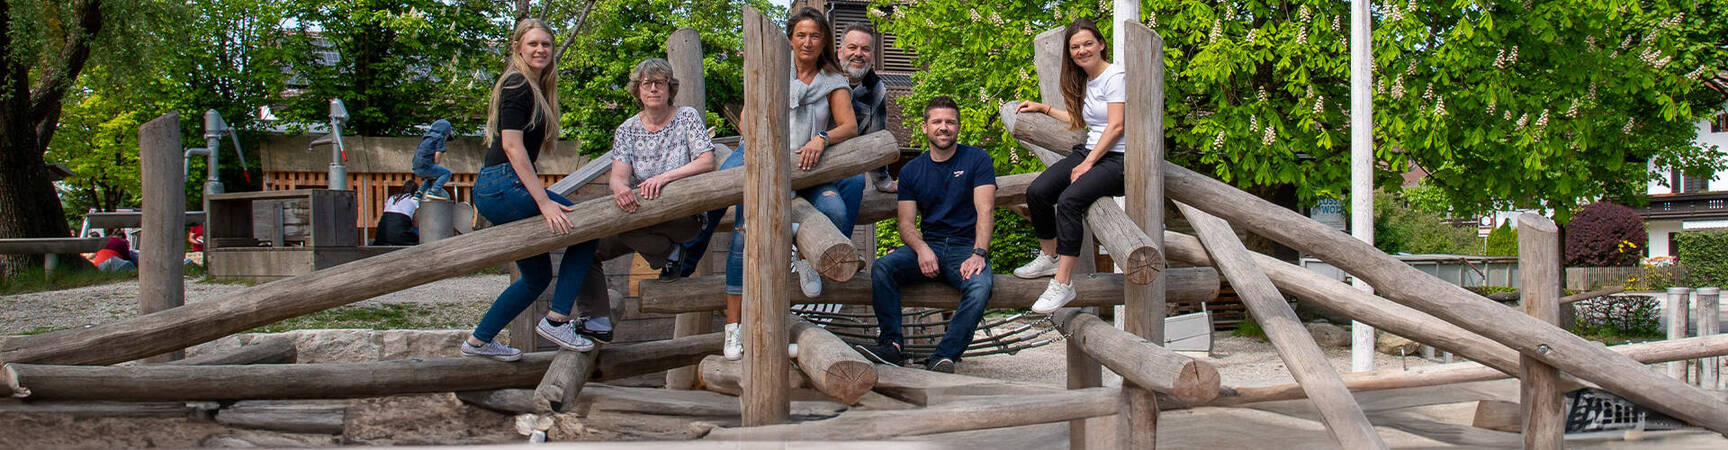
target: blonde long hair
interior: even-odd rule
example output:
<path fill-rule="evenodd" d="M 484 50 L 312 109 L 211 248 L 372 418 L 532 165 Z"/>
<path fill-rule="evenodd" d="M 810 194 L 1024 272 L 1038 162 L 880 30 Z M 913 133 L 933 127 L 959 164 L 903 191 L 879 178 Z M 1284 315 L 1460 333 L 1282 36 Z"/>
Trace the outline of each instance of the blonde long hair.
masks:
<path fill-rule="evenodd" d="M 490 147 L 499 134 L 497 126 L 500 97 L 505 89 L 517 89 L 524 83 L 530 88 L 535 100 L 536 107 L 531 116 L 530 123 L 540 123 L 546 131 L 541 147 L 542 152 L 555 146 L 561 132 L 559 123 L 560 113 L 557 90 L 558 82 L 555 53 L 553 64 L 540 73 L 537 79 L 527 77 L 532 71 L 525 58 L 516 50 L 528 31 L 538 28 L 555 37 L 556 35 L 548 25 L 539 19 L 530 18 L 519 21 L 505 50 L 506 69 L 494 84 L 490 98 L 485 129 L 484 146 Z M 507 86 L 506 81 L 514 74 L 522 74 L 525 82 Z"/>

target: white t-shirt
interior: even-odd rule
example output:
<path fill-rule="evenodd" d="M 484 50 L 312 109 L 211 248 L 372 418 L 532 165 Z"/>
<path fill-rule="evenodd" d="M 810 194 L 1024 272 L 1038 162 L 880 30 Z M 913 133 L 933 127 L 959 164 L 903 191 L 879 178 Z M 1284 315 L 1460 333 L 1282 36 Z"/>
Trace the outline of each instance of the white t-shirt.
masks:
<path fill-rule="evenodd" d="M 1087 149 L 1095 148 L 1108 124 L 1108 103 L 1125 103 L 1125 72 L 1120 65 L 1111 64 L 1102 73 L 1087 82 L 1082 107 L 1082 117 L 1088 128 L 1086 144 Z M 1125 139 L 1118 138 L 1110 152 L 1125 152 Z"/>
<path fill-rule="evenodd" d="M 413 217 L 418 206 L 419 202 L 413 195 L 407 195 L 399 198 L 392 197 L 386 199 L 385 209 L 384 212 L 389 213 L 397 213 Z"/>

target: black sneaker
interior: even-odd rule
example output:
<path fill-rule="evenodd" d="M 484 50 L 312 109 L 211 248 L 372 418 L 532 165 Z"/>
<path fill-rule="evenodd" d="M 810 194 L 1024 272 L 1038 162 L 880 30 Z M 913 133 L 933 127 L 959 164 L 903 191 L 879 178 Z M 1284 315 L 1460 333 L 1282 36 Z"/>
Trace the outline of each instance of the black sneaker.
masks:
<path fill-rule="evenodd" d="M 951 359 L 947 358 L 932 357 L 926 360 L 925 369 L 931 371 L 945 373 L 955 373 L 956 362 Z"/>
<path fill-rule="evenodd" d="M 613 330 L 601 331 L 597 331 L 591 330 L 586 327 L 586 323 L 587 319 L 578 319 L 572 324 L 575 332 L 592 340 L 599 343 L 610 343 L 613 339 Z"/>
<path fill-rule="evenodd" d="M 660 270 L 657 281 L 662 282 L 672 282 L 684 277 L 681 261 L 667 261 Z"/>
<path fill-rule="evenodd" d="M 855 344 L 853 347 L 864 356 L 871 361 L 878 363 L 896 366 L 902 366 L 905 360 L 899 348 L 891 344 L 879 344 L 873 345 Z"/>

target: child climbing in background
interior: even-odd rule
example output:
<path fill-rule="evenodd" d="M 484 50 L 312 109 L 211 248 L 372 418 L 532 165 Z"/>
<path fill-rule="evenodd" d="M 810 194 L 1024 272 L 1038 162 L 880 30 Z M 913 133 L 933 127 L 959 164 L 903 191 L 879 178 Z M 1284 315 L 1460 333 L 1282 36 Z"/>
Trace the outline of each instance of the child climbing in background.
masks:
<path fill-rule="evenodd" d="M 413 217 L 419 205 L 416 193 L 416 183 L 412 180 L 406 180 L 403 185 L 392 190 L 391 194 L 385 201 L 384 211 L 377 224 L 377 234 L 372 246 L 405 246 L 416 245 L 419 240 L 414 226 Z"/>
<path fill-rule="evenodd" d="M 450 170 L 441 165 L 441 154 L 446 151 L 446 142 L 452 135 L 452 126 L 448 121 L 440 119 L 430 125 L 417 149 L 413 162 L 412 170 L 415 175 L 425 180 L 415 196 L 422 199 L 429 198 L 435 200 L 450 200 L 450 195 L 443 187 L 453 174 Z"/>

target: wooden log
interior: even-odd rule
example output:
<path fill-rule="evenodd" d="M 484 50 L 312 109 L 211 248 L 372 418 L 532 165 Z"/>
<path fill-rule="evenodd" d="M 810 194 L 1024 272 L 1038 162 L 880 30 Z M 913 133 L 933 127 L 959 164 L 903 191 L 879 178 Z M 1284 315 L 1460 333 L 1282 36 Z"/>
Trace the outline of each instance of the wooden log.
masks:
<path fill-rule="evenodd" d="M 744 239 L 744 298 L 742 323 L 745 375 L 751 382 L 743 385 L 743 424 L 748 427 L 784 423 L 788 418 L 789 399 L 784 378 L 790 365 L 788 356 L 787 313 L 791 294 L 782 288 L 790 279 L 788 271 L 790 244 L 784 237 L 790 233 L 789 203 L 791 188 L 787 175 L 792 169 L 788 147 L 788 94 L 790 63 L 790 45 L 785 35 L 764 16 L 751 7 L 746 7 L 743 20 L 745 57 L 744 87 L 746 91 L 742 130 L 746 140 L 743 213 L 750 228 Z"/>
<path fill-rule="evenodd" d="M 0 396 L 26 397 L 32 399 L 158 401 L 344 398 L 374 397 L 399 394 L 536 387 L 554 358 L 554 351 L 525 354 L 523 361 L 507 363 L 478 358 L 438 358 L 357 363 L 206 366 L 159 365 L 116 366 L 66 366 L 10 363 L 0 368 Z M 690 364 L 707 354 L 718 353 L 720 345 L 719 332 L 701 336 L 648 343 L 616 344 L 600 349 L 594 378 L 601 380 L 630 377 Z"/>
<path fill-rule="evenodd" d="M 679 391 L 651 388 L 622 387 L 592 382 L 584 389 L 573 410 L 588 413 L 599 411 L 639 414 L 721 418 L 736 418 L 741 413 L 738 398 L 720 393 L 701 391 Z M 525 389 L 501 389 L 499 390 L 459 392 L 455 395 L 464 402 L 507 414 L 533 413 L 533 391 Z M 838 415 L 849 408 L 845 405 L 827 401 L 793 401 L 791 408 L 791 416 L 807 418 L 826 418 Z"/>
<path fill-rule="evenodd" d="M 597 356 L 595 352 L 581 352 L 566 350 L 559 350 L 548 367 L 545 374 L 535 390 L 534 410 L 541 414 L 561 413 L 566 411 L 566 407 L 574 405 L 585 384 L 590 377 L 594 368 Z"/>
<path fill-rule="evenodd" d="M 1667 319 L 1667 339 L 1672 340 L 1683 339 L 1687 337 L 1689 321 L 1690 288 L 1682 287 L 1672 287 L 1667 289 L 1667 301 L 1664 306 L 1664 313 Z M 1687 379 L 1688 362 L 1683 360 L 1666 363 L 1666 371 L 1669 376 L 1684 383 Z"/>
<path fill-rule="evenodd" d="M 1720 289 L 1713 287 L 1706 287 L 1698 289 L 1698 322 L 1697 327 L 1699 336 L 1715 336 L 1720 334 Z M 1699 360 L 1701 371 L 1699 375 L 1699 385 L 1707 389 L 1720 389 L 1720 363 L 1718 357 L 1710 357 Z"/>
<path fill-rule="evenodd" d="M 251 400 L 237 402 L 218 411 L 215 417 L 217 423 L 234 427 L 294 433 L 342 434 L 348 405 L 346 401 L 316 400 Z"/>
<path fill-rule="evenodd" d="M 606 197 L 578 203 L 567 215 L 574 225 L 571 233 L 559 235 L 547 232 L 545 223 L 527 220 L 492 227 L 433 243 L 404 249 L 311 273 L 244 289 L 220 301 L 195 303 L 159 313 L 93 326 L 10 339 L 0 344 L 0 362 L 57 364 L 112 364 L 170 351 L 286 319 L 342 305 L 583 242 L 738 203 L 744 186 L 737 182 L 739 171 L 721 171 L 697 175 L 668 185 L 660 198 L 644 201 L 635 213 L 623 213 Z M 823 161 L 810 171 L 795 171 L 792 188 L 800 188 L 828 182 L 887 164 L 899 153 L 891 133 L 879 132 L 847 140 L 824 153 Z M 424 261 L 440 261 L 437 265 L 417 264 Z"/>
<path fill-rule="evenodd" d="M 1076 339 L 1064 339 L 1067 389 L 1073 390 L 1102 387 L 1102 365 L 1096 360 L 1087 355 Z M 1088 419 L 1075 419 L 1068 422 L 1069 436 L 1069 449 L 1089 449 Z"/>
<path fill-rule="evenodd" d="M 665 45 L 668 61 L 672 68 L 674 78 L 680 80 L 680 88 L 672 103 L 679 106 L 688 106 L 701 111 L 707 111 L 705 100 L 705 72 L 703 68 L 703 53 L 699 32 L 690 28 L 680 28 L 669 36 Z M 708 333 L 712 331 L 713 314 L 709 313 L 684 313 L 675 318 L 673 337 L 684 337 Z M 698 381 L 695 365 L 672 369 L 667 372 L 666 385 L 667 389 L 682 390 L 695 389 Z M 714 161 L 716 168 L 723 159 L 716 152 Z"/>
<path fill-rule="evenodd" d="M 1627 289 L 1623 286 L 1611 287 L 1583 293 L 1566 296 L 1559 299 L 1560 304 L 1565 304 L 1588 299 L 1606 296 L 1623 292 Z"/>
<path fill-rule="evenodd" d="M 1517 224 L 1519 245 L 1518 250 L 1522 296 L 1521 305 L 1524 313 L 1544 322 L 1557 325 L 1559 320 L 1560 275 L 1559 230 L 1553 221 L 1538 214 L 1526 213 L 1518 215 Z M 1521 356 L 1520 361 L 1524 373 L 1520 379 L 1522 429 L 1525 449 L 1558 449 L 1563 447 L 1565 429 L 1564 394 L 1560 374 L 1554 367 L 1528 356 Z"/>
<path fill-rule="evenodd" d="M 869 440 L 973 430 L 1011 427 L 1064 421 L 1081 418 L 1107 416 L 1116 413 L 1115 399 L 1121 394 L 1115 388 L 1092 388 L 1046 394 L 984 397 L 915 410 L 873 411 L 850 411 L 832 419 L 794 424 L 735 428 L 715 428 L 704 439 L 732 441 L 784 441 L 797 440 L 820 441 Z"/>
<path fill-rule="evenodd" d="M 297 360 L 297 348 L 291 339 L 284 337 L 269 337 L 240 347 L 231 351 L 213 353 L 166 363 L 172 365 L 234 365 L 257 364 L 294 364 Z"/>
<path fill-rule="evenodd" d="M 1203 211 L 1230 221 L 1234 225 L 1320 258 L 1370 282 L 1387 297 L 1486 337 L 1634 401 L 1693 424 L 1728 433 L 1728 401 L 1719 400 L 1674 379 L 1655 376 L 1634 361 L 1605 350 L 1569 332 L 1520 314 L 1506 314 L 1503 306 L 1406 265 L 1363 242 L 1352 239 L 1323 224 L 1185 168 L 1165 162 L 1166 192 L 1173 200 L 1190 202 Z M 1056 122 L 1046 116 L 1026 113 L 1017 118 L 1004 117 L 1016 137 L 1024 143 L 1062 148 L 1063 135 L 1031 132 L 1035 124 Z"/>
<path fill-rule="evenodd" d="M 1157 267 L 1165 267 L 1163 238 L 1164 200 L 1162 175 L 1158 165 L 1164 158 L 1163 114 L 1164 110 L 1163 41 L 1159 35 L 1135 20 L 1118 20 L 1121 57 L 1126 67 L 1125 125 L 1124 212 L 1141 233 L 1150 238 Z M 1161 346 L 1164 341 L 1165 298 L 1163 277 L 1158 277 L 1145 285 L 1128 285 L 1124 291 L 1123 325 L 1127 332 L 1147 340 L 1152 345 Z M 1125 383 L 1122 388 L 1123 395 L 1119 413 L 1118 441 L 1121 448 L 1155 448 L 1159 406 L 1152 392 L 1133 383 Z"/>
<path fill-rule="evenodd" d="M 845 236 L 828 217 L 818 211 L 803 198 L 792 198 L 789 203 L 791 214 L 791 222 L 799 224 L 793 236 L 801 255 L 812 263 L 822 277 L 838 282 L 850 281 L 858 272 L 863 263 L 850 239 Z"/>
<path fill-rule="evenodd" d="M 1523 427 L 1523 414 L 1518 403 L 1495 400 L 1482 400 L 1477 402 L 1471 425 L 1477 428 L 1516 433 L 1521 432 Z"/>
<path fill-rule="evenodd" d="M 1389 369 L 1343 374 L 1343 379 L 1352 392 L 1444 385 L 1502 379 L 1509 377 L 1505 372 L 1476 363 L 1457 363 L 1443 365 L 1405 369 Z M 1613 346 L 1607 348 L 1645 364 L 1728 354 L 1728 334 L 1671 341 L 1661 341 Z M 1219 406 L 1231 406 L 1259 402 L 1297 399 L 1305 396 L 1297 383 L 1265 386 L 1237 386 L 1224 389 L 1225 393 L 1211 404 Z M 1580 386 L 1570 381 L 1564 390 L 1570 390 Z"/>
<path fill-rule="evenodd" d="M 1192 205 L 1229 221 L 1235 225 L 1316 256 L 1366 280 L 1387 297 L 1474 332 L 1638 403 L 1682 420 L 1720 432 L 1728 432 L 1728 402 L 1707 395 L 1697 388 L 1650 372 L 1640 364 L 1557 327 L 1520 314 L 1505 314 L 1505 307 L 1400 262 L 1365 243 L 1355 240 L 1311 219 L 1184 168 L 1168 163 L 1164 165 L 1167 192 L 1174 200 L 1198 202 Z"/>
<path fill-rule="evenodd" d="M 847 344 L 830 332 L 801 318 L 794 318 L 791 322 L 790 335 L 800 348 L 797 357 L 798 368 L 802 370 L 817 390 L 844 404 L 854 404 L 866 393 L 871 391 L 877 380 L 875 365 L 861 356 Z"/>
<path fill-rule="evenodd" d="M 168 113 L 139 127 L 139 157 L 142 205 L 144 209 L 140 237 L 138 302 L 142 316 L 184 305 L 185 211 L 186 198 L 183 150 L 178 113 Z M 168 349 L 166 354 L 143 359 L 147 363 L 160 363 L 184 358 L 184 352 L 177 349 Z"/>
<path fill-rule="evenodd" d="M 1255 263 L 1228 223 L 1178 201 L 1177 206 L 1195 229 L 1215 264 L 1225 275 L 1240 298 L 1266 333 L 1291 374 L 1304 389 L 1334 440 L 1343 448 L 1387 448 L 1352 396 L 1326 356 L 1279 292 Z"/>
<path fill-rule="evenodd" d="M 65 254 L 92 253 L 102 249 L 108 240 L 104 237 L 92 238 L 14 238 L 0 239 L 0 254 Z"/>
<path fill-rule="evenodd" d="M 723 310 L 724 302 L 721 276 L 688 277 L 673 283 L 638 282 L 642 311 L 652 313 L 679 313 Z M 1164 271 L 1166 297 L 1171 302 L 1195 303 L 1216 298 L 1219 287 L 1217 271 L 1210 268 L 1175 268 Z M 1076 299 L 1068 304 L 1075 307 L 1120 305 L 1120 293 L 1125 286 L 1123 274 L 1076 274 L 1072 281 L 1077 293 Z M 1027 280 L 1007 275 L 995 275 L 989 308 L 1028 308 L 1048 285 L 1046 280 Z M 903 306 L 952 308 L 959 303 L 959 292 L 941 283 L 918 283 L 902 287 Z M 824 293 L 809 303 L 870 305 L 871 274 L 862 274 L 847 283 L 824 283 Z M 790 294 L 799 288 L 789 280 L 783 289 Z"/>
<path fill-rule="evenodd" d="M 1086 217 L 1087 227 L 1094 237 L 1114 258 L 1129 282 L 1135 284 L 1149 284 L 1165 269 L 1163 255 L 1157 253 L 1151 238 L 1137 228 L 1113 198 L 1101 198 L 1088 208 Z M 1033 151 L 1045 164 L 1052 164 L 1061 158 L 1057 153 Z M 1010 102 L 1003 106 L 1002 114 L 1012 115 L 1019 102 Z M 1117 259 L 1116 255 L 1128 255 Z M 1048 115 L 1037 115 L 1049 119 Z"/>
<path fill-rule="evenodd" d="M 1212 365 L 1170 351 L 1117 328 L 1093 315 L 1081 313 L 1077 308 L 1066 308 L 1051 317 L 1058 327 L 1070 340 L 1076 340 L 1087 354 L 1127 380 L 1149 390 L 1168 394 L 1186 404 L 1202 404 L 1210 401 L 1219 394 L 1219 374 Z"/>
<path fill-rule="evenodd" d="M 1411 308 L 1354 288 L 1338 281 L 1266 255 L 1256 253 L 1252 255 L 1256 263 L 1280 290 L 1356 320 L 1362 321 L 1389 332 L 1444 349 L 1488 365 L 1510 375 L 1520 373 L 1517 352 L 1500 344 Z M 1197 238 L 1184 234 L 1166 231 L 1164 237 L 1167 255 L 1176 261 L 1203 266 L 1214 265 Z"/>
<path fill-rule="evenodd" d="M 861 203 L 858 224 L 868 224 L 895 217 L 897 205 L 897 194 L 879 192 L 872 189 L 866 189 Z M 999 207 L 1024 204 L 1026 188 L 1039 174 L 1033 173 L 999 176 L 997 180 L 996 203 Z M 722 221 L 722 226 L 730 226 L 729 218 Z"/>
<path fill-rule="evenodd" d="M 1060 388 L 1048 385 L 1017 382 L 963 375 L 935 372 L 917 368 L 886 365 L 878 365 L 876 369 L 878 377 L 874 392 L 915 405 L 925 407 L 985 396 L 1027 395 L 1062 392 Z"/>
<path fill-rule="evenodd" d="M 739 361 L 731 361 L 719 356 L 712 355 L 702 359 L 698 365 L 698 372 L 701 386 L 707 390 L 728 395 L 741 396 L 743 392 L 743 363 Z M 788 390 L 810 386 L 810 381 L 803 373 L 795 368 L 788 367 L 788 373 L 786 377 Z"/>
<path fill-rule="evenodd" d="M 12 414 L 25 415 L 65 415 L 77 419 L 109 417 L 142 418 L 191 418 L 195 420 L 207 420 L 221 405 L 216 402 L 127 402 L 103 401 L 33 401 L 27 402 L 17 399 L 0 399 L 0 415 Z"/>

